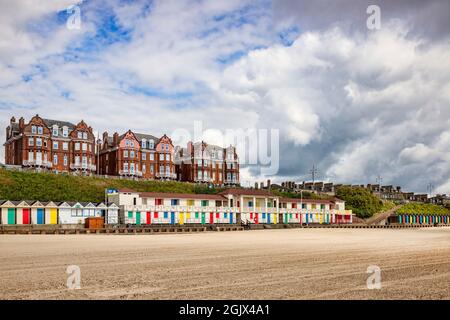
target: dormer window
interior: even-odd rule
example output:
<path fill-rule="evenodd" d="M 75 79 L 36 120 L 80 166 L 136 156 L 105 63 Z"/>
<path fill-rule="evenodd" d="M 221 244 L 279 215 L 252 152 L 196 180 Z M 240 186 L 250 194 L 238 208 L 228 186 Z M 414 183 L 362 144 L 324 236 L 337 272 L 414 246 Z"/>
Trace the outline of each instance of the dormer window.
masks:
<path fill-rule="evenodd" d="M 83 133 L 79 131 L 77 134 L 78 139 L 82 139 L 83 137 Z"/>
<path fill-rule="evenodd" d="M 43 134 L 43 127 L 39 127 L 37 128 L 38 130 L 38 134 Z"/>
<path fill-rule="evenodd" d="M 35 134 L 37 133 L 37 127 L 36 126 L 32 126 L 32 133 Z"/>
<path fill-rule="evenodd" d="M 147 148 L 146 147 L 146 139 L 143 139 L 141 143 L 143 149 Z"/>
<path fill-rule="evenodd" d="M 154 140 L 150 140 L 149 143 L 149 149 L 154 149 Z"/>
<path fill-rule="evenodd" d="M 58 136 L 58 126 L 54 125 L 53 127 L 52 134 L 54 136 Z"/>
<path fill-rule="evenodd" d="M 88 139 L 88 135 L 87 132 L 83 132 L 83 139 Z"/>
<path fill-rule="evenodd" d="M 64 126 L 63 129 L 63 137 L 68 137 L 68 127 Z"/>

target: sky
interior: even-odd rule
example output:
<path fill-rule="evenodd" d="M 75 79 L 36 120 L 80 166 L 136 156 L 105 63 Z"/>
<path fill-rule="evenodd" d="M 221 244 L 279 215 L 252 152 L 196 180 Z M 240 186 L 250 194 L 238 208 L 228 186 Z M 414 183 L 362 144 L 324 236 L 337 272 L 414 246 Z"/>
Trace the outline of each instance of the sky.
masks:
<path fill-rule="evenodd" d="M 309 171 L 314 164 L 318 169 L 317 180 L 356 184 L 376 183 L 380 175 L 384 184 L 400 185 L 407 191 L 427 192 L 427 185 L 433 184 L 433 193 L 450 193 L 450 21 L 447 16 L 450 11 L 450 2 L 446 0 L 408 0 L 386 1 L 340 0 L 303 1 L 299 0 L 152 1 L 99 0 L 78 2 L 72 1 L 0 0 L 0 128 L 0 140 L 5 141 L 5 129 L 11 117 L 30 119 L 34 115 L 76 123 L 83 119 L 101 135 L 104 131 L 124 133 L 127 129 L 159 136 L 176 134 L 180 128 L 192 132 L 196 122 L 201 121 L 205 141 L 220 144 L 219 133 L 229 129 L 255 129 L 278 130 L 279 167 L 275 175 L 265 175 L 259 165 L 242 165 L 241 180 L 245 186 L 268 179 L 275 182 L 311 180 Z M 376 3 L 380 9 L 380 29 L 369 29 L 367 7 Z M 0 149 L 0 161 L 4 162 L 4 148 Z M 184 142 L 179 133 L 176 142 Z"/>

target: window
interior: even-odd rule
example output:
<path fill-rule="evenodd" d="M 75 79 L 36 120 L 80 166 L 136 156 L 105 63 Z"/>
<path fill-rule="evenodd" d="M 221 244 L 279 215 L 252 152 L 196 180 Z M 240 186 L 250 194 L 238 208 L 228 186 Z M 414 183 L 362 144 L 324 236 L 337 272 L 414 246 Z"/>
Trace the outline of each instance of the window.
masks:
<path fill-rule="evenodd" d="M 146 171 L 146 166 L 144 163 L 142 166 L 142 171 L 145 175 Z"/>
<path fill-rule="evenodd" d="M 166 155 L 166 161 L 170 161 L 171 157 L 169 153 L 167 154 Z"/>
<path fill-rule="evenodd" d="M 87 132 L 83 132 L 83 139 L 88 139 L 88 135 Z"/>
<path fill-rule="evenodd" d="M 43 127 L 38 127 L 38 134 L 43 134 Z"/>
<path fill-rule="evenodd" d="M 86 143 L 82 143 L 82 149 L 83 151 L 87 151 L 87 144 Z"/>
<path fill-rule="evenodd" d="M 44 140 L 44 147 L 47 147 L 47 140 Z"/>
<path fill-rule="evenodd" d="M 63 127 L 63 137 L 68 137 L 68 128 L 67 127 Z"/>
<path fill-rule="evenodd" d="M 154 149 L 154 140 L 150 140 L 149 143 L 149 149 Z"/>
<path fill-rule="evenodd" d="M 32 126 L 32 133 L 35 134 L 37 133 L 37 127 L 36 126 Z"/>
<path fill-rule="evenodd" d="M 200 171 L 198 171 L 198 179 L 202 179 L 202 172 Z"/>
<path fill-rule="evenodd" d="M 231 181 L 231 175 L 229 172 L 227 175 L 227 180 L 230 181 Z"/>
<path fill-rule="evenodd" d="M 77 135 L 78 139 L 82 139 L 83 137 L 83 133 L 81 132 L 77 132 Z"/>
<path fill-rule="evenodd" d="M 83 167 L 87 167 L 87 158 L 88 157 L 84 156 L 82 158 L 82 165 Z"/>
<path fill-rule="evenodd" d="M 124 158 L 128 158 L 128 150 L 124 150 L 123 155 L 124 153 Z"/>
<path fill-rule="evenodd" d="M 33 161 L 34 157 L 34 153 L 31 151 L 29 151 L 28 156 L 28 161 Z"/>
<path fill-rule="evenodd" d="M 152 152 L 150 155 L 150 160 L 153 161 L 154 161 L 154 155 Z"/>
<path fill-rule="evenodd" d="M 75 156 L 75 164 L 77 167 L 80 163 L 80 157 L 79 156 Z"/>
<path fill-rule="evenodd" d="M 206 170 L 204 173 L 204 178 L 207 179 L 208 179 L 209 174 L 208 173 Z"/>
<path fill-rule="evenodd" d="M 160 174 L 164 174 L 164 167 L 162 164 L 159 169 Z"/>
<path fill-rule="evenodd" d="M 68 150 L 68 142 L 63 142 L 63 150 Z"/>
<path fill-rule="evenodd" d="M 135 164 L 134 163 L 130 163 L 130 173 L 134 173 L 135 171 Z"/>
<path fill-rule="evenodd" d="M 144 138 L 141 143 L 142 148 L 144 148 L 145 150 L 146 146 L 146 141 Z"/>
<path fill-rule="evenodd" d="M 40 138 L 36 138 L 36 146 L 41 147 L 42 145 L 42 139 Z"/>
<path fill-rule="evenodd" d="M 152 165 L 151 164 L 150 169 L 151 174 L 155 173 L 154 172 L 154 166 Z"/>
<path fill-rule="evenodd" d="M 179 199 L 171 199 L 171 206 L 175 206 L 179 205 Z"/>
<path fill-rule="evenodd" d="M 207 207 L 208 206 L 208 202 L 210 201 L 207 200 L 202 200 L 201 203 L 202 208 L 203 207 Z"/>
<path fill-rule="evenodd" d="M 53 158 L 53 164 L 56 165 L 58 164 L 58 155 L 54 155 Z"/>
<path fill-rule="evenodd" d="M 28 146 L 34 146 L 34 138 L 31 138 L 31 136 L 28 140 Z"/>
<path fill-rule="evenodd" d="M 56 150 L 59 148 L 59 143 L 56 141 L 54 141 L 53 144 L 53 149 Z"/>
<path fill-rule="evenodd" d="M 53 131 L 52 132 L 53 136 L 58 136 L 58 127 L 57 126 L 53 126 Z"/>
<path fill-rule="evenodd" d="M 219 165 L 219 169 L 222 169 L 222 163 L 221 162 L 217 165 Z"/>
<path fill-rule="evenodd" d="M 159 159 L 160 161 L 164 161 L 164 154 L 162 153 L 160 154 L 159 155 Z"/>
<path fill-rule="evenodd" d="M 135 158 L 135 151 L 131 150 L 133 151 L 130 151 L 130 158 Z"/>
<path fill-rule="evenodd" d="M 169 175 L 170 173 L 170 167 L 168 164 L 166 167 L 166 174 Z"/>
<path fill-rule="evenodd" d="M 197 160 L 197 164 L 200 168 L 202 165 L 202 160 Z"/>
<path fill-rule="evenodd" d="M 80 143 L 76 142 L 75 145 L 75 150 L 78 151 L 80 150 Z"/>
<path fill-rule="evenodd" d="M 128 172 L 128 164 L 129 163 L 125 162 L 123 168 L 124 166 L 124 172 Z"/>
<path fill-rule="evenodd" d="M 63 159 L 64 163 L 64 166 L 67 166 L 68 164 L 68 159 L 67 155 L 64 155 L 64 161 Z"/>
<path fill-rule="evenodd" d="M 142 160 L 145 161 L 146 159 L 146 154 L 144 153 L 142 153 Z"/>
<path fill-rule="evenodd" d="M 126 146 L 128 147 L 130 144 L 129 140 L 126 140 L 125 143 Z"/>
<path fill-rule="evenodd" d="M 92 150 L 92 145 L 90 144 L 88 144 L 88 151 L 91 152 Z"/>

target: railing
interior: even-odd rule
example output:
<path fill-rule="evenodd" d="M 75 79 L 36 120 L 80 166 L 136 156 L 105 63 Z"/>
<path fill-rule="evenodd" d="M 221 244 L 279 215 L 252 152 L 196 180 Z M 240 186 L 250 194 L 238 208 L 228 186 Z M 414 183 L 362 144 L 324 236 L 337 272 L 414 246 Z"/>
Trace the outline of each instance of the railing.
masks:
<path fill-rule="evenodd" d="M 225 180 L 224 183 L 227 184 L 235 184 L 239 183 L 239 180 L 235 179 L 230 179 L 232 180 Z"/>
<path fill-rule="evenodd" d="M 327 214 L 352 216 L 352 210 L 307 210 L 285 209 L 280 209 L 278 212 L 277 208 L 264 208 L 260 207 L 252 208 L 228 207 L 227 206 L 223 207 L 209 206 L 204 207 L 202 206 L 186 206 L 148 205 L 124 205 L 124 210 L 127 211 L 154 212 L 234 212 L 246 214 L 249 213 L 265 213 L 274 214 L 278 213 L 285 214 L 307 214 L 320 215 Z"/>
<path fill-rule="evenodd" d="M 165 173 L 157 172 L 155 175 L 156 178 L 169 179 L 176 179 L 176 177 L 177 177 L 175 173 Z"/>
<path fill-rule="evenodd" d="M 199 183 L 204 183 L 213 182 L 213 179 L 211 178 L 194 178 L 194 182 Z"/>
<path fill-rule="evenodd" d="M 70 164 L 70 169 L 75 170 L 86 170 L 95 171 L 96 169 L 96 165 L 80 164 Z"/>
<path fill-rule="evenodd" d="M 136 171 L 124 170 L 120 170 L 119 173 L 119 175 L 128 176 L 135 176 L 142 177 L 143 175 L 142 171 L 134 170 Z"/>
<path fill-rule="evenodd" d="M 33 166 L 42 167 L 51 168 L 53 166 L 52 162 L 47 161 L 25 160 L 23 162 L 23 166 Z"/>

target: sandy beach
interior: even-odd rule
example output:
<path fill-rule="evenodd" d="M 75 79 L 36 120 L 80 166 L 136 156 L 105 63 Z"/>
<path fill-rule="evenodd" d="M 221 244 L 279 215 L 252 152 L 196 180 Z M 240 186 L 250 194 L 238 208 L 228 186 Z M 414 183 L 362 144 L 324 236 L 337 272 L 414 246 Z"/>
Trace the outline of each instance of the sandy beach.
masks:
<path fill-rule="evenodd" d="M 450 228 L 425 228 L 421 229 L 302 229 L 229 232 L 213 232 L 193 234 L 128 235 L 0 235 L 0 299 L 450 299 Z M 367 269 L 371 265 L 380 266 L 383 287 L 379 290 L 368 290 L 366 284 L 368 276 Z M 68 290 L 66 268 L 70 265 L 79 265 L 81 272 L 81 290 Z"/>

